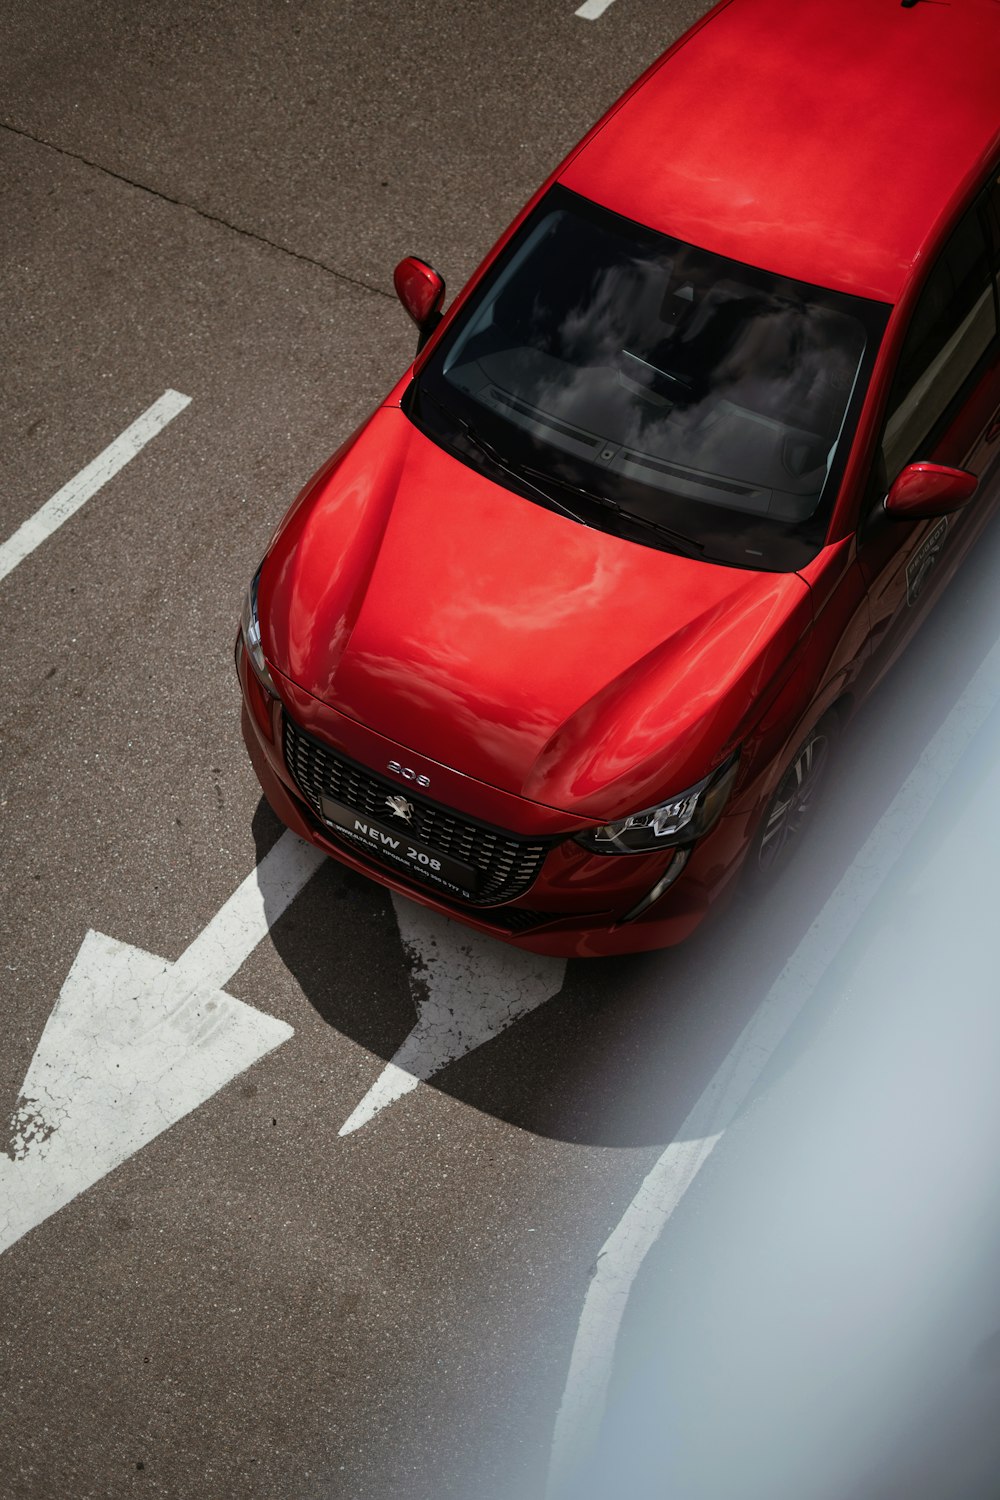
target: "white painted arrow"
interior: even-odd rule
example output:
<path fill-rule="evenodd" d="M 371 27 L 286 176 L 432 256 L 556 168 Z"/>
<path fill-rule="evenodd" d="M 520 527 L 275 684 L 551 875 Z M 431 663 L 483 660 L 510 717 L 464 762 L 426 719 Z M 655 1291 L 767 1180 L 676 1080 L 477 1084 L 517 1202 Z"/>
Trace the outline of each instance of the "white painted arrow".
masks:
<path fill-rule="evenodd" d="M 6 1153 L 0 1147 L 0 1254 L 292 1035 L 292 1027 L 231 997 L 221 989 L 323 861 L 321 852 L 287 832 L 174 964 L 96 932 L 88 932 L 67 977 L 25 1078 Z"/>
<path fill-rule="evenodd" d="M 511 947 L 464 927 L 415 903 L 392 894 L 402 939 L 412 963 L 411 988 L 419 1016 L 415 1027 L 339 1131 L 342 1136 L 354 1132 L 381 1111 L 447 1065 L 485 1043 L 560 991 L 565 973 L 565 960 L 541 957 Z"/>

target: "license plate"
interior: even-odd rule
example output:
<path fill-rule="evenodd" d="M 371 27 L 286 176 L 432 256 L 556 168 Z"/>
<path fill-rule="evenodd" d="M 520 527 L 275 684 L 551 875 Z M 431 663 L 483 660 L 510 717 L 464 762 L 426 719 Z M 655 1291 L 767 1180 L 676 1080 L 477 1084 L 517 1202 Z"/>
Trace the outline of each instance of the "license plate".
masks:
<path fill-rule="evenodd" d="M 412 839 L 402 825 L 393 827 L 325 797 L 320 797 L 323 820 L 342 837 L 383 861 L 460 896 L 472 896 L 478 887 L 480 873 L 475 867 L 452 858 L 438 850 Z"/>

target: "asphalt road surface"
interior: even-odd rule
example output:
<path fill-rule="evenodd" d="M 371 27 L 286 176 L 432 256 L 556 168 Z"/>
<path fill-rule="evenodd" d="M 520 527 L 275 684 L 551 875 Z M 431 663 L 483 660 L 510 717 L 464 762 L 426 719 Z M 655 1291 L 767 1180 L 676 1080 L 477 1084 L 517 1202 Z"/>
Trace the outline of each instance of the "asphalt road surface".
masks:
<path fill-rule="evenodd" d="M 420 253 L 457 289 L 522 202 L 598 114 L 704 7 L 624 0 L 577 15 L 572 4 L 246 3 L 78 6 L 41 0 L 0 12 L 0 373 L 3 434 L 0 468 L 0 576 L 0 1117 L 0 1399 L 0 1495 L 28 1499 L 138 1495 L 336 1500 L 539 1500 L 549 1486 L 555 1431 L 574 1452 L 572 1362 L 600 1255 L 644 1182 L 777 995 L 795 994 L 691 1193 L 674 1193 L 624 1319 L 621 1350 L 631 1349 L 653 1275 L 679 1306 L 719 1290 L 710 1367 L 687 1320 L 666 1380 L 656 1360 L 649 1409 L 615 1356 L 615 1317 L 592 1326 L 590 1380 L 610 1382 L 607 1434 L 590 1479 L 619 1494 L 623 1410 L 685 1425 L 683 1463 L 715 1500 L 737 1493 L 711 1487 L 753 1418 L 779 1444 L 784 1402 L 714 1401 L 711 1368 L 746 1371 L 770 1323 L 748 1318 L 731 1203 L 754 1204 L 758 1225 L 787 1215 L 802 1252 L 829 1275 L 823 1215 L 796 1216 L 787 1144 L 809 1136 L 801 1075 L 829 1042 L 851 1054 L 850 974 L 874 972 L 902 1025 L 893 958 L 916 921 L 938 961 L 956 921 L 935 906 L 967 852 L 944 809 L 960 804 L 977 827 L 973 758 L 994 742 L 997 536 L 995 529 L 849 736 L 810 844 L 765 905 L 741 901 L 681 950 L 627 960 L 559 963 L 525 958 L 427 914 L 289 842 L 260 798 L 239 736 L 232 644 L 243 591 L 275 525 L 300 486 L 395 381 L 413 353 L 413 332 L 390 290 L 395 260 Z M 811 1399 L 819 1456 L 845 1419 L 822 1372 L 829 1329 L 818 1325 L 785 1365 Z M 998 1325 L 987 1306 L 951 1317 L 956 1282 L 930 1276 L 919 1287 L 932 1326 L 952 1328 L 948 1372 Z M 907 1247 L 878 1235 L 874 1186 L 842 1218 L 859 1274 L 891 1278 Z M 929 1378 L 891 1406 L 900 1466 L 914 1461 L 906 1427 L 937 1389 Z M 995 1227 L 995 1186 L 976 1155 L 967 1193 Z M 920 1055 L 926 1092 L 944 1109 L 956 1073 Z M 974 904 L 962 951 L 989 955 L 989 911 Z M 649 1492 L 702 1500 L 702 1489 L 666 1489 L 671 1463 L 654 1447 Z M 808 1454 L 786 1500 L 826 1496 Z M 958 1374 L 940 1403 L 960 1432 L 969 1408 Z M 696 1228 L 718 1223 L 709 1292 Z M 698 1422 L 678 1396 L 689 1368 L 702 1383 Z M 879 1034 L 871 1068 L 894 1073 L 891 1035 Z M 889 1495 L 896 1457 L 867 1448 Z M 915 917 L 906 897 L 915 859 L 924 875 Z M 984 1279 L 962 1218 L 970 1287 Z M 767 1104 L 756 1131 L 739 1123 L 758 1094 Z M 867 1359 L 864 1329 L 840 1361 Z M 874 1297 L 867 1337 L 885 1342 Z M 921 1117 L 915 1084 L 900 1118 Z"/>

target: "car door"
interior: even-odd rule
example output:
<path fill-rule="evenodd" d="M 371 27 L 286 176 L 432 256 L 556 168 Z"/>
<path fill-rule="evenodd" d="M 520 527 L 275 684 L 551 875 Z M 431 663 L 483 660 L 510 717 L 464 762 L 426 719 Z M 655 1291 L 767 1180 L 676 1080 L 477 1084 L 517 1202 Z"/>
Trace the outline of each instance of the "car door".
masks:
<path fill-rule="evenodd" d="M 859 532 L 859 560 L 868 590 L 873 664 L 877 676 L 890 664 L 997 506 L 1000 495 L 1000 319 L 997 288 L 1000 265 L 1000 186 L 995 178 L 957 226 L 930 273 L 913 312 L 897 366 L 872 477 L 867 512 Z M 981 486 L 971 502 L 953 515 L 914 521 L 887 518 L 881 505 L 890 482 L 908 462 L 927 460 L 977 473 Z"/>

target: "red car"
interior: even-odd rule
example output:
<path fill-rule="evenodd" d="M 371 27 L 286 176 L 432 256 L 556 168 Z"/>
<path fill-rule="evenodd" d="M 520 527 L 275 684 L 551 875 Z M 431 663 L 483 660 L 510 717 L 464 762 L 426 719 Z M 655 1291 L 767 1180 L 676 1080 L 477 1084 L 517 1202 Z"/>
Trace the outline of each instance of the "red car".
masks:
<path fill-rule="evenodd" d="M 475 927 L 540 954 L 597 955 L 670 945 L 689 934 L 745 868 L 761 880 L 781 868 L 813 803 L 836 729 L 892 660 L 997 505 L 1000 455 L 1000 4 L 993 0 L 938 4 L 893 0 L 728 0 L 694 27 L 609 111 L 532 199 L 442 318 L 443 280 L 416 258 L 397 267 L 396 289 L 422 336 L 417 360 L 382 405 L 309 482 L 283 521 L 249 590 L 237 650 L 246 743 L 268 801 L 288 826 L 352 868 Z"/>

